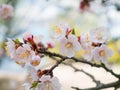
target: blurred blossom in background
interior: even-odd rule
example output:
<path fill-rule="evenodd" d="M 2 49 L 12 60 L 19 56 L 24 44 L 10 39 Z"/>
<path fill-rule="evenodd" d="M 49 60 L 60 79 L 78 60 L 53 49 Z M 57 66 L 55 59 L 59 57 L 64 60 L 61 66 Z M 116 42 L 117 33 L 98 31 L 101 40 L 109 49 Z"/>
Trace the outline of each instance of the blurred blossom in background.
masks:
<path fill-rule="evenodd" d="M 55 26 L 62 23 L 63 24 L 69 24 L 72 29 L 74 27 L 78 35 L 82 32 L 86 32 L 92 29 L 94 29 L 98 27 L 105 27 L 108 31 L 109 39 L 108 46 L 112 49 L 114 54 L 112 58 L 110 58 L 109 62 L 115 71 L 119 71 L 120 72 L 118 69 L 120 62 L 120 31 L 120 1 L 118 0 L 90 0 L 90 2 L 83 2 L 83 0 L 0 0 L 0 5 L 5 4 L 9 4 L 13 6 L 13 15 L 12 17 L 5 20 L 0 17 L 0 90 L 23 90 L 22 85 L 26 77 L 26 70 L 21 68 L 20 66 L 16 64 L 5 55 L 4 45 L 5 45 L 4 41 L 6 41 L 8 37 L 9 38 L 18 38 L 22 40 L 21 36 L 25 31 L 30 32 L 34 35 L 42 35 L 43 37 L 43 42 L 47 42 L 51 40 L 52 37 L 53 39 L 53 33 L 52 33 L 55 28 Z M 84 74 L 80 73 L 75 74 L 71 68 L 63 65 L 59 65 L 61 66 L 57 68 L 54 71 L 55 76 L 58 76 L 62 85 L 62 89 L 60 90 L 73 90 L 69 87 L 76 85 L 75 86 L 87 87 L 85 86 L 94 86 L 89 79 L 89 78 L 84 75 Z M 80 64 L 74 64 L 78 67 L 84 69 L 89 72 L 96 76 L 96 78 L 101 79 L 104 77 L 106 78 L 107 79 L 101 81 L 108 82 L 115 79 L 110 76 L 109 77 L 105 77 L 106 72 L 102 70 L 98 70 L 94 68 L 91 69 L 89 66 Z M 52 60 L 48 60 L 46 57 L 37 68 L 47 68 L 54 63 Z M 104 73 L 100 76 L 99 73 Z M 117 65 L 112 65 L 114 64 L 119 64 Z M 83 83 L 79 83 L 77 82 L 82 82 Z M 54 50 L 55 52 L 58 50 Z"/>

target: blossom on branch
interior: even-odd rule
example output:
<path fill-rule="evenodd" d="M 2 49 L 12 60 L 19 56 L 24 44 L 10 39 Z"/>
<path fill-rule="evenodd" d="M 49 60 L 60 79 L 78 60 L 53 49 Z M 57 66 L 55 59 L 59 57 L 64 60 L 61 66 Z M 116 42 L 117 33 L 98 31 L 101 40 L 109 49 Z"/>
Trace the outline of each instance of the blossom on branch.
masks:
<path fill-rule="evenodd" d="M 58 78 L 53 75 L 53 70 L 60 64 L 64 61 L 70 58 L 76 61 L 76 62 L 80 62 L 91 65 L 91 66 L 102 67 L 102 66 L 96 64 L 91 63 L 92 59 L 93 60 L 96 62 L 101 61 L 99 62 L 104 62 L 100 65 L 104 65 L 103 63 L 107 62 L 107 59 L 112 56 L 112 51 L 106 46 L 106 42 L 108 38 L 106 30 L 102 28 L 94 29 L 89 32 L 86 34 L 80 34 L 77 38 L 75 31 L 75 29 L 71 29 L 67 27 L 59 27 L 58 31 L 55 31 L 56 35 L 58 35 L 57 40 L 57 41 L 59 44 L 59 52 L 65 55 L 56 54 L 58 53 L 53 53 L 48 50 L 51 48 L 55 48 L 55 44 L 54 40 L 52 40 L 46 43 L 46 44 L 42 42 L 42 37 L 41 35 L 37 36 L 32 35 L 31 33 L 27 32 L 22 35 L 23 41 L 24 42 L 21 42 L 17 39 L 14 40 L 8 39 L 8 41 L 6 44 L 6 49 L 8 53 L 8 54 L 15 62 L 23 67 L 31 66 L 28 69 L 29 73 L 24 85 L 25 90 L 60 90 L 61 85 L 60 84 Z M 48 56 L 51 58 L 57 59 L 57 57 L 61 59 L 62 60 L 57 61 L 55 65 L 54 65 L 49 69 L 45 70 L 41 70 L 41 69 L 36 70 L 35 66 L 41 65 L 40 64 L 40 63 L 43 57 Z M 80 60 L 74 57 L 76 53 L 76 51 L 82 51 L 82 57 L 85 59 L 81 60 Z M 103 67 L 106 71 L 110 71 L 113 75 L 115 75 L 112 71 L 108 70 L 106 66 L 103 66 Z M 78 69 L 75 70 L 79 71 Z M 76 68 L 74 67 L 73 67 L 74 69 Z M 83 61 L 86 60 L 88 61 Z"/>
<path fill-rule="evenodd" d="M 39 55 L 37 55 L 33 54 L 31 59 L 30 62 L 31 65 L 36 66 L 40 64 L 41 59 Z M 33 53 L 34 53 L 34 52 L 33 51 Z"/>
<path fill-rule="evenodd" d="M 77 37 L 73 36 L 75 35 L 70 34 L 70 36 L 69 34 L 67 38 L 65 37 L 63 37 L 61 38 L 59 44 L 60 42 L 60 49 L 59 49 L 61 53 L 69 57 L 73 57 L 75 55 L 75 51 L 79 51 L 81 48 L 81 46 L 79 42 L 78 41 Z"/>
<path fill-rule="evenodd" d="M 18 47 L 16 50 L 15 58 L 14 58 L 16 62 L 17 63 L 22 66 L 26 66 L 25 65 L 31 58 L 31 49 L 30 45 L 26 44 L 22 44 L 24 45 Z"/>
<path fill-rule="evenodd" d="M 55 48 L 56 44 L 57 43 L 53 40 L 49 40 L 51 41 L 47 42 L 47 46 L 45 47 L 50 48 Z"/>
<path fill-rule="evenodd" d="M 38 38 L 33 40 L 33 35 L 27 32 L 22 35 L 24 42 L 25 43 L 20 42 L 18 39 L 14 40 L 8 39 L 8 42 L 5 44 L 7 45 L 6 49 L 8 54 L 15 62 L 23 67 L 28 63 L 34 66 L 36 66 L 40 64 L 41 59 L 41 55 L 36 52 L 35 50 L 38 49 L 38 45 L 41 49 L 42 48 L 41 43 L 39 46 L 38 43 L 34 43 L 38 40 Z M 35 42 L 33 41 L 36 40 Z M 39 41 L 40 43 L 40 40 Z"/>
<path fill-rule="evenodd" d="M 62 25 L 64 24 L 58 24 L 60 25 L 56 26 L 56 29 L 54 31 L 54 38 L 58 40 L 62 37 L 63 37 L 69 34 L 71 31 L 69 24 Z"/>
<path fill-rule="evenodd" d="M 88 33 L 84 34 L 86 33 L 82 33 L 80 36 L 80 43 L 83 49 L 87 49 L 92 47 L 91 46 L 92 43 L 90 39 L 90 34 Z"/>
<path fill-rule="evenodd" d="M 4 4 L 0 6 L 0 15 L 2 19 L 7 19 L 13 16 L 13 7 L 12 6 L 7 4 Z"/>
<path fill-rule="evenodd" d="M 85 60 L 90 61 L 93 59 L 93 54 L 91 48 L 86 48 L 88 49 L 82 49 L 82 55 Z"/>
<path fill-rule="evenodd" d="M 105 45 L 101 45 L 100 47 L 95 47 L 93 51 L 93 57 L 95 61 L 100 61 L 100 60 L 104 63 L 106 63 L 108 58 L 112 56 L 112 50 L 108 49 L 109 48 Z"/>
<path fill-rule="evenodd" d="M 9 39 L 8 38 L 8 42 L 6 44 L 6 49 L 8 56 L 10 56 L 11 59 L 14 59 L 15 55 L 16 50 L 15 52 L 16 49 L 15 48 L 15 44 L 13 40 Z"/>
<path fill-rule="evenodd" d="M 42 35 L 37 35 L 39 36 L 33 36 L 33 39 L 34 43 L 38 44 L 42 41 L 43 37 Z"/>
<path fill-rule="evenodd" d="M 108 39 L 108 33 L 106 29 L 104 28 L 96 28 L 98 29 L 91 30 L 90 33 L 90 40 L 95 43 L 105 43 Z"/>
<path fill-rule="evenodd" d="M 31 67 L 28 67 L 29 74 L 28 75 L 24 84 L 24 86 L 25 90 L 29 90 L 29 89 L 33 90 L 31 89 L 36 90 L 60 90 L 61 86 L 61 84 L 59 82 L 58 78 L 54 76 L 51 77 L 50 75 L 45 75 L 45 72 L 44 74 L 45 71 L 43 71 L 39 70 L 41 69 L 37 70 L 33 67 L 29 66 Z M 48 71 L 49 73 L 49 70 Z"/>
<path fill-rule="evenodd" d="M 39 89 L 42 90 L 60 90 L 61 86 L 61 83 L 60 85 L 59 81 L 57 77 L 52 77 L 48 75 L 43 75 L 40 79 L 41 83 L 39 84 L 38 85 Z"/>
<path fill-rule="evenodd" d="M 33 35 L 31 33 L 27 32 L 25 32 L 22 36 L 23 40 L 26 42 L 34 41 L 33 40 Z"/>

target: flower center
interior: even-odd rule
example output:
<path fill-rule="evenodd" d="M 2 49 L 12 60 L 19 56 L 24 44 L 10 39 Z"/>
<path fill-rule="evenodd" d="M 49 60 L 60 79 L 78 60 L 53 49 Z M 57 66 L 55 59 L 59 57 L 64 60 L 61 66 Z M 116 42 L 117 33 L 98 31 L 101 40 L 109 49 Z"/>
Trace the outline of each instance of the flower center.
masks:
<path fill-rule="evenodd" d="M 9 9 L 8 8 L 4 8 L 4 14 L 8 14 L 9 13 Z"/>
<path fill-rule="evenodd" d="M 105 56 L 105 51 L 103 50 L 102 49 L 99 53 L 100 56 Z"/>
<path fill-rule="evenodd" d="M 69 42 L 65 44 L 65 47 L 69 49 L 69 48 L 73 48 L 71 47 L 73 46 L 71 42 Z"/>
<path fill-rule="evenodd" d="M 63 31 L 59 28 L 58 27 L 55 31 L 57 35 L 61 34 L 62 32 Z"/>
<path fill-rule="evenodd" d="M 84 50 L 83 53 L 84 54 L 89 54 L 89 51 L 88 50 Z"/>
<path fill-rule="evenodd" d="M 22 53 L 21 56 L 24 60 L 25 57 L 27 57 L 26 53 Z"/>
<path fill-rule="evenodd" d="M 34 66 L 36 66 L 40 64 L 40 61 L 36 60 L 32 60 L 30 63 Z"/>

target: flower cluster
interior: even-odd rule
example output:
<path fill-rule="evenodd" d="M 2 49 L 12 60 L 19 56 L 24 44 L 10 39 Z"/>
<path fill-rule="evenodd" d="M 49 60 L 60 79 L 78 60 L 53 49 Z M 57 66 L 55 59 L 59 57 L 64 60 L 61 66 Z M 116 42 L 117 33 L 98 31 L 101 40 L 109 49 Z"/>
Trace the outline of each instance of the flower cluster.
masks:
<path fill-rule="evenodd" d="M 58 78 L 52 75 L 52 72 L 48 72 L 50 71 L 48 70 L 41 71 L 40 69 L 38 70 L 34 69 L 36 68 L 30 67 L 29 68 L 29 73 L 27 78 L 26 79 L 25 83 L 24 84 L 25 90 L 29 90 L 31 87 L 31 89 L 34 88 L 33 90 L 60 90 L 61 84 L 59 82 Z"/>
<path fill-rule="evenodd" d="M 39 65 L 42 57 L 42 54 L 39 54 L 38 51 L 40 50 L 44 50 L 49 48 L 53 48 L 54 47 L 52 43 L 49 42 L 49 43 L 46 48 L 41 41 L 42 36 L 38 35 L 40 36 L 33 36 L 31 33 L 27 32 L 22 35 L 22 36 L 24 43 L 19 41 L 18 39 L 14 40 L 8 39 L 8 42 L 5 44 L 7 44 L 6 48 L 7 52 L 11 59 L 13 59 L 15 62 L 23 67 L 28 63 L 34 66 L 35 66 Z"/>
<path fill-rule="evenodd" d="M 29 74 L 24 85 L 25 86 L 25 90 L 33 89 L 36 90 L 60 90 L 60 84 L 58 78 L 53 76 L 53 68 L 51 67 L 50 69 L 44 70 L 37 70 L 36 71 L 35 66 L 37 66 L 41 63 L 40 62 L 44 56 L 45 55 L 39 52 L 46 52 L 49 48 L 53 48 L 55 47 L 55 43 L 54 40 L 45 44 L 43 44 L 42 39 L 43 38 L 41 35 L 37 36 L 35 36 L 28 32 L 27 32 L 22 35 L 23 41 L 24 42 L 21 42 L 17 39 L 14 40 L 8 39 L 8 41 L 6 44 L 6 48 L 7 52 L 11 59 L 13 59 L 15 62 L 23 67 L 28 66 L 30 66 L 28 70 L 29 72 Z M 71 29 L 68 24 L 64 25 L 62 25 L 60 24 L 54 32 L 55 37 L 54 35 L 55 40 L 59 43 L 59 52 L 70 58 L 74 56 L 75 56 L 76 52 L 82 51 L 82 55 L 85 60 L 89 61 L 93 60 L 96 62 L 98 61 L 107 62 L 107 59 L 112 55 L 112 51 L 107 47 L 106 42 L 108 39 L 107 31 L 103 28 L 99 28 L 92 30 L 87 33 L 82 33 L 78 36 L 75 35 L 75 29 Z M 56 64 L 55 66 L 57 66 Z"/>
<path fill-rule="evenodd" d="M 39 65 L 41 60 L 43 56 L 43 55 L 39 53 L 40 49 L 42 51 L 48 50 L 46 49 L 52 48 L 56 45 L 53 44 L 53 42 L 48 42 L 46 45 L 42 43 L 42 36 L 38 35 L 40 36 L 33 36 L 31 33 L 27 32 L 22 35 L 22 37 L 24 42 L 21 42 L 17 39 L 14 40 L 8 39 L 8 42 L 6 44 L 6 49 L 7 53 L 10 57 L 12 59 L 18 64 L 22 66 L 23 67 L 27 66 L 26 67 L 30 66 L 29 70 L 28 70 L 30 74 L 29 75 L 24 85 L 25 86 L 25 90 L 29 90 L 30 88 L 36 90 L 56 90 L 57 87 L 57 90 L 60 90 L 60 84 L 58 79 L 56 78 L 58 77 L 54 77 L 52 71 L 48 70 L 44 70 L 42 72 L 39 68 L 39 70 L 36 70 L 34 67 Z"/>
<path fill-rule="evenodd" d="M 0 6 L 0 15 L 2 19 L 7 19 L 12 16 L 13 16 L 13 7 L 12 6 L 7 4 L 4 4 Z"/>
<path fill-rule="evenodd" d="M 70 27 L 68 27 L 64 26 L 64 30 L 63 28 L 57 28 L 59 29 L 54 31 L 58 33 L 57 35 L 61 37 L 57 38 L 58 41 L 60 45 L 60 52 L 65 55 L 69 57 L 71 57 L 75 56 L 75 52 L 78 51 L 82 51 L 82 55 L 84 59 L 89 61 L 93 60 L 98 61 L 106 62 L 108 58 L 108 57 L 112 56 L 112 50 L 109 49 L 106 45 L 107 44 L 105 44 L 108 39 L 107 31 L 103 28 L 99 28 L 92 30 L 87 33 L 83 33 L 78 36 L 79 37 L 75 36 L 75 31 L 74 29 L 70 29 Z M 61 27 L 63 27 L 62 25 Z M 60 32 L 57 32 L 58 31 Z"/>

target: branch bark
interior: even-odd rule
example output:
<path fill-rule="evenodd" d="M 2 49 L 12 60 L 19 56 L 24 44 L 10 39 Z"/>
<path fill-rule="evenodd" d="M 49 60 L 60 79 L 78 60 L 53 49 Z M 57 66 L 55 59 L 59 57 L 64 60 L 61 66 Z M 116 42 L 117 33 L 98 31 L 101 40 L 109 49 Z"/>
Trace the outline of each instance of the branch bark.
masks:
<path fill-rule="evenodd" d="M 51 69 L 52 70 L 53 70 L 60 64 L 67 59 L 70 59 L 76 62 L 83 63 L 89 65 L 93 67 L 102 68 L 106 71 L 110 73 L 115 77 L 118 79 L 118 80 L 111 83 L 105 84 L 98 82 L 100 81 L 95 80 L 95 78 L 90 74 L 82 70 L 80 70 L 75 67 L 71 65 L 70 66 L 76 71 L 80 71 L 84 73 L 93 79 L 93 80 L 96 84 L 96 86 L 91 88 L 81 89 L 77 87 L 72 87 L 73 89 L 80 90 L 98 90 L 108 88 L 114 87 L 115 89 L 115 90 L 119 88 L 120 88 L 120 74 L 117 74 L 112 71 L 114 70 L 109 69 L 104 63 L 98 64 L 86 61 L 87 60 L 78 59 L 74 57 L 69 58 L 69 57 L 61 55 L 61 54 L 54 53 L 47 51 L 38 51 L 39 53 L 44 54 L 50 57 L 56 57 L 62 59 L 56 63 Z"/>
<path fill-rule="evenodd" d="M 116 88 L 120 88 L 120 81 L 119 80 L 111 83 L 106 84 L 102 84 L 102 85 L 95 87 L 91 88 L 81 89 L 77 87 L 72 87 L 73 89 L 80 90 L 97 90 L 109 88 L 114 87 L 116 90 Z"/>
<path fill-rule="evenodd" d="M 87 72 L 82 69 L 79 69 L 72 65 L 73 64 L 63 63 L 65 65 L 69 66 L 74 69 L 75 72 L 81 72 L 85 74 L 91 78 L 96 85 L 97 86 L 102 85 L 102 83 L 98 80 L 96 80 L 94 76 L 91 74 Z"/>

